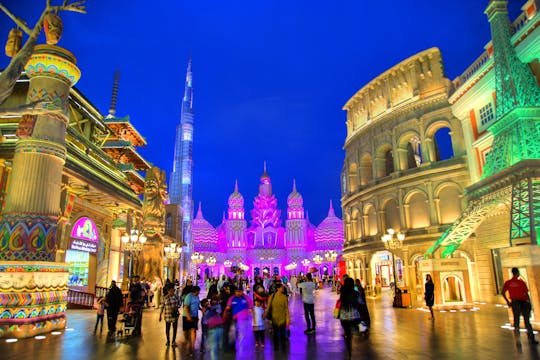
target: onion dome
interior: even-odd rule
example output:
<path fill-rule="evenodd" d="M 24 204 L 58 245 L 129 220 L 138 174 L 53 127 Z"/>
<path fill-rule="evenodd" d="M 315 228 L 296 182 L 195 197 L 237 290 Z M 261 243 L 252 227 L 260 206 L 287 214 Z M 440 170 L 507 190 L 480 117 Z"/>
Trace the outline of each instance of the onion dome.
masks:
<path fill-rule="evenodd" d="M 298 192 L 297 192 L 295 179 L 294 181 L 293 179 L 293 189 L 291 193 L 289 195 L 287 199 L 287 203 L 289 208 L 294 209 L 299 209 L 303 208 L 303 199 L 300 193 Z"/>
<path fill-rule="evenodd" d="M 194 251 L 215 251 L 217 247 L 218 239 L 218 235 L 216 230 L 208 221 L 204 219 L 201 208 L 201 204 L 199 202 L 199 208 L 196 216 L 192 223 L 192 232 L 194 247 Z"/>
<path fill-rule="evenodd" d="M 228 204 L 230 208 L 243 208 L 244 206 L 244 201 L 243 197 L 238 191 L 238 183 L 236 180 L 235 185 L 234 192 L 230 195 L 228 200 Z"/>
<path fill-rule="evenodd" d="M 330 207 L 328 215 L 320 224 L 316 229 L 314 236 L 315 241 L 318 245 L 322 245 L 319 243 L 324 243 L 330 247 L 342 245 L 344 241 L 344 233 L 342 220 L 338 218 L 335 214 L 333 209 L 332 202 L 330 202 Z"/>

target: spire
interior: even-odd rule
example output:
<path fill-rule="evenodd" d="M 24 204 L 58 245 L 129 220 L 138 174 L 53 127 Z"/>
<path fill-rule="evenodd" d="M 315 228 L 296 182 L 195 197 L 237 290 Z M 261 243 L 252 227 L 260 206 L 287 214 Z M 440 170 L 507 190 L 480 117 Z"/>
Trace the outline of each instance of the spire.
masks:
<path fill-rule="evenodd" d="M 182 103 L 182 111 L 190 111 L 191 113 L 193 106 L 193 99 L 192 76 L 192 57 L 191 54 L 188 63 L 186 74 L 186 79 L 185 84 L 184 95 Z"/>
<path fill-rule="evenodd" d="M 222 223 L 225 223 L 226 219 L 226 215 L 224 210 L 223 212 L 222 219 Z"/>
<path fill-rule="evenodd" d="M 263 174 L 266 174 L 267 172 L 266 165 L 266 161 L 264 161 L 264 169 Z"/>
<path fill-rule="evenodd" d="M 116 113 L 117 99 L 118 95 L 118 91 L 120 75 L 119 69 L 117 68 L 115 72 L 113 83 L 112 94 L 110 107 L 109 112 L 110 117 L 114 117 Z"/>
<path fill-rule="evenodd" d="M 292 192 L 294 192 L 292 193 L 297 192 L 296 186 L 296 182 L 294 178 L 293 181 L 293 187 Z"/>
<path fill-rule="evenodd" d="M 235 183 L 234 192 L 238 192 L 238 181 L 236 178 Z"/>
<path fill-rule="evenodd" d="M 485 12 L 491 25 L 491 31 L 493 46 L 496 94 L 497 103 L 496 106 L 496 119 L 497 121 L 516 107 L 534 107 L 540 105 L 540 90 L 532 73 L 528 65 L 521 62 L 518 57 L 511 39 L 513 31 L 508 15 L 507 4 L 509 0 L 491 0 Z"/>
<path fill-rule="evenodd" d="M 328 217 L 335 217 L 335 213 L 333 207 L 332 199 L 330 199 L 330 206 L 328 214 Z"/>
<path fill-rule="evenodd" d="M 199 201 L 197 214 L 196 217 L 197 218 L 203 218 L 202 210 L 201 201 Z"/>

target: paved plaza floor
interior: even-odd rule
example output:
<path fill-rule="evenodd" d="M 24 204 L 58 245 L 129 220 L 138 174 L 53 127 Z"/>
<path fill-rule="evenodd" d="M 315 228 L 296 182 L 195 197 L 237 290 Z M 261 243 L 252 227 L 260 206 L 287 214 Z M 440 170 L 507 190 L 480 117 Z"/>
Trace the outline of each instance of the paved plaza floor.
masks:
<path fill-rule="evenodd" d="M 529 345 L 525 332 L 521 336 L 521 347 L 516 341 L 511 330 L 503 326 L 508 323 L 507 308 L 486 304 L 479 304 L 477 311 L 455 312 L 436 312 L 434 321 L 429 319 L 429 313 L 417 309 L 396 309 L 391 306 L 390 292 L 386 292 L 381 299 L 368 301 L 372 320 L 372 327 L 368 339 L 358 336 L 354 338 L 353 359 L 474 359 L 485 360 L 506 359 L 539 359 L 540 346 Z M 181 349 L 182 335 L 177 341 L 181 346 L 174 348 L 165 346 L 164 323 L 158 321 L 158 310 L 148 310 L 144 312 L 142 336 L 137 338 L 107 338 L 106 325 L 103 333 L 93 334 L 96 313 L 90 310 L 68 310 L 68 328 L 57 335 L 48 334 L 45 339 L 26 339 L 11 343 L 0 339 L 0 360 L 43 359 L 47 360 L 122 359 L 209 359 L 209 355 L 196 352 L 195 357 L 190 357 Z M 328 289 L 323 289 L 317 294 L 316 307 L 317 333 L 312 335 L 304 335 L 305 324 L 300 296 L 291 297 L 290 304 L 292 318 L 290 344 L 286 350 L 274 351 L 267 333 L 266 346 L 262 351 L 256 351 L 253 340 L 249 341 L 252 347 L 240 356 L 234 353 L 222 353 L 221 359 L 312 359 L 346 359 L 345 346 L 339 321 L 332 318 L 332 314 L 337 295 Z"/>

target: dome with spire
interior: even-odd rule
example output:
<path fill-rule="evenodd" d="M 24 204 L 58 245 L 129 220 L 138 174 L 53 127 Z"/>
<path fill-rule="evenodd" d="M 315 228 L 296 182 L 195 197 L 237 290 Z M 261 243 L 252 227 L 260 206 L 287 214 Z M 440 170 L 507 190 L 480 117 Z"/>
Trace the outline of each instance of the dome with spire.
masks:
<path fill-rule="evenodd" d="M 287 203 L 290 209 L 299 209 L 303 208 L 303 200 L 302 195 L 298 192 L 297 192 L 295 179 L 294 181 L 293 179 L 293 188 L 287 199 Z"/>
<path fill-rule="evenodd" d="M 199 203 L 199 208 L 196 216 L 192 223 L 192 231 L 194 247 L 194 251 L 215 251 L 218 241 L 218 235 L 216 230 L 208 221 L 204 219 L 201 207 L 201 203 Z"/>
<path fill-rule="evenodd" d="M 228 200 L 228 204 L 230 208 L 243 208 L 244 206 L 244 198 L 238 190 L 238 183 L 236 180 L 235 185 L 234 192 L 229 196 Z"/>
<path fill-rule="evenodd" d="M 316 229 L 314 234 L 314 238 L 318 248 L 322 245 L 335 246 L 339 244 L 343 244 L 344 240 L 344 233 L 342 220 L 338 218 L 335 214 L 333 207 L 332 202 L 330 202 L 330 208 L 327 216 L 319 225 Z"/>

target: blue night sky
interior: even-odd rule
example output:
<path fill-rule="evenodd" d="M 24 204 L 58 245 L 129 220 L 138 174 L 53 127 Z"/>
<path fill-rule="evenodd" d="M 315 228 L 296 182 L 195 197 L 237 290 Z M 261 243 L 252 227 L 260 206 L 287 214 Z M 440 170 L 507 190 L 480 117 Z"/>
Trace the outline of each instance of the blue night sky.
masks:
<path fill-rule="evenodd" d="M 77 86 L 104 115 L 108 113 L 114 70 L 119 67 L 121 74 L 117 116 L 130 115 L 133 124 L 147 140 L 148 145 L 139 152 L 150 162 L 167 171 L 167 180 L 172 170 L 175 128 L 179 120 L 180 106 L 189 54 L 193 53 L 193 73 L 195 120 L 194 141 L 194 202 L 202 201 L 205 218 L 215 225 L 220 223 L 236 178 L 250 212 L 265 160 L 283 215 L 294 177 L 312 222 L 317 225 L 327 215 L 329 199 L 333 200 L 340 217 L 340 173 L 343 165 L 346 113 L 340 109 L 354 93 L 379 74 L 416 53 L 431 47 L 440 47 L 447 77 L 454 80 L 479 56 L 490 37 L 488 20 L 483 13 L 488 0 L 416 1 L 410 0 L 388 1 L 285 1 L 269 0 L 247 1 L 189 1 L 87 0 L 87 15 L 62 11 L 64 35 L 59 44 L 75 54 L 83 76 Z M 4 5 L 31 25 L 36 21 L 46 0 L 3 0 Z M 0 33 L 4 42 L 12 25 L 10 18 L 0 13 Z M 510 16 L 515 19 L 524 0 L 511 0 Z M 9 59 L 1 54 L 0 68 L 5 68 Z"/>

